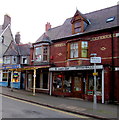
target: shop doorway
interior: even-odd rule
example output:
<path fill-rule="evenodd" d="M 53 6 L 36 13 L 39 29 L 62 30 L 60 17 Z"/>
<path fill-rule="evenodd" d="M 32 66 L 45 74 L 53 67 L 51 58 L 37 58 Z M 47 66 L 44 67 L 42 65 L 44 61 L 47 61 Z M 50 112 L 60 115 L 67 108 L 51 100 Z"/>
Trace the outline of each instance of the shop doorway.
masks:
<path fill-rule="evenodd" d="M 43 89 L 48 89 L 48 73 L 43 73 Z"/>
<path fill-rule="evenodd" d="M 8 87 L 10 87 L 11 79 L 11 72 L 8 72 Z"/>
<path fill-rule="evenodd" d="M 30 89 L 34 86 L 32 84 L 33 78 L 32 74 L 28 74 L 28 89 Z"/>
<path fill-rule="evenodd" d="M 78 97 L 82 98 L 83 88 L 83 81 L 81 77 L 77 76 L 73 77 L 73 95 L 74 97 Z"/>

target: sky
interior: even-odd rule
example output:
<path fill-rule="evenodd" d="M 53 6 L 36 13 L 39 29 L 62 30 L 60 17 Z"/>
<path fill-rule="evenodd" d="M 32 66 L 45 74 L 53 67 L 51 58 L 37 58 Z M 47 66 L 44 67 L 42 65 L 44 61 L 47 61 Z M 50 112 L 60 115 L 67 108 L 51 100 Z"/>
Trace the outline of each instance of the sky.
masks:
<path fill-rule="evenodd" d="M 17 32 L 20 32 L 21 36 L 21 42 L 23 43 L 27 43 L 29 42 L 34 43 L 45 31 L 45 24 L 49 21 L 52 26 L 52 28 L 57 26 L 62 25 L 67 18 L 73 17 L 77 9 L 83 14 L 91 12 L 98 10 L 116 5 L 118 5 L 117 4 L 119 0 L 0 0 L 0 25 L 2 25 L 4 20 L 4 15 L 7 14 L 11 17 L 11 27 L 13 35 L 14 37 Z"/>

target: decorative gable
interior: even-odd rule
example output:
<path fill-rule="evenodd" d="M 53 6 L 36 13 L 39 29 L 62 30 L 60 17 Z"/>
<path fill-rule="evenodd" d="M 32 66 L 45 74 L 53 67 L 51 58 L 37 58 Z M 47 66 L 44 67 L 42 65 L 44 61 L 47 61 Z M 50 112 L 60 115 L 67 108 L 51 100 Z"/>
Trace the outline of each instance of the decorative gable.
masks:
<path fill-rule="evenodd" d="M 89 23 L 85 16 L 80 12 L 77 10 L 71 21 L 72 27 L 72 34 L 74 34 L 84 32 L 84 31 Z"/>

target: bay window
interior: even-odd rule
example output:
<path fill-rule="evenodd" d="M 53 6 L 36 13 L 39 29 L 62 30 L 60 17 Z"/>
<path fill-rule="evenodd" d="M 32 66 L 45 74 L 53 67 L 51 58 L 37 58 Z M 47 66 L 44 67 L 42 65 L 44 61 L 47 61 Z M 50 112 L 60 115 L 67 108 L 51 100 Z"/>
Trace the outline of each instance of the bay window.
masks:
<path fill-rule="evenodd" d="M 78 43 L 71 43 L 70 46 L 70 58 L 74 58 L 78 57 Z"/>
<path fill-rule="evenodd" d="M 37 62 L 48 61 L 48 46 L 38 46 L 40 47 L 36 47 L 35 50 L 35 58 Z"/>
<path fill-rule="evenodd" d="M 88 42 L 86 41 L 80 41 L 78 42 L 68 43 L 68 59 L 73 58 L 87 58 L 88 56 Z"/>

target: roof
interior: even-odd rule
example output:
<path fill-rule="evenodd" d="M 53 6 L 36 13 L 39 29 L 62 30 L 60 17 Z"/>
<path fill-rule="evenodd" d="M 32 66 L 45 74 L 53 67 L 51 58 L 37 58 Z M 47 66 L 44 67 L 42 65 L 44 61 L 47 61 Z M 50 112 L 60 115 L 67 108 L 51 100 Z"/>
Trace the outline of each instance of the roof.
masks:
<path fill-rule="evenodd" d="M 13 40 L 10 45 L 4 54 L 4 56 L 19 56 L 17 55 L 24 56 L 29 56 L 30 54 L 30 45 L 28 44 L 16 44 Z"/>
<path fill-rule="evenodd" d="M 99 31 L 97 30 L 107 29 L 109 28 L 118 26 L 117 21 L 117 7 L 119 7 L 117 4 L 116 6 L 114 6 L 107 8 L 92 12 L 84 14 L 83 16 L 85 16 L 90 23 L 87 27 L 83 33 L 84 34 L 90 32 Z M 49 38 L 49 39 L 53 41 L 54 40 L 55 40 L 67 37 L 72 35 L 72 26 L 71 22 L 72 18 L 73 17 L 66 19 L 64 23 L 60 26 L 53 28 L 52 28 L 45 32 L 45 33 Z M 111 17 L 115 16 L 113 17 L 115 17 L 114 21 L 110 22 L 107 23 L 106 20 Z M 36 42 L 38 42 L 42 40 L 43 39 L 43 35 L 41 35 Z"/>

